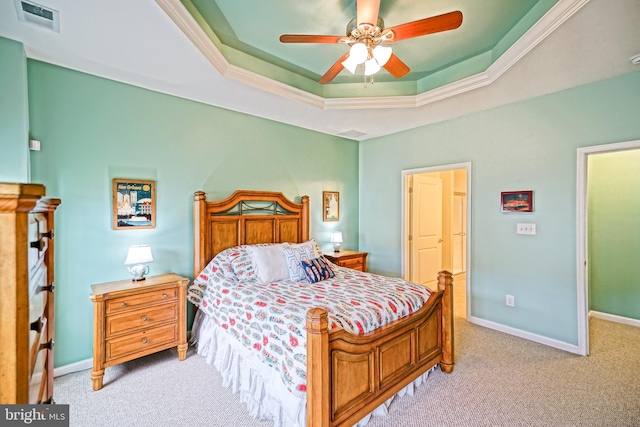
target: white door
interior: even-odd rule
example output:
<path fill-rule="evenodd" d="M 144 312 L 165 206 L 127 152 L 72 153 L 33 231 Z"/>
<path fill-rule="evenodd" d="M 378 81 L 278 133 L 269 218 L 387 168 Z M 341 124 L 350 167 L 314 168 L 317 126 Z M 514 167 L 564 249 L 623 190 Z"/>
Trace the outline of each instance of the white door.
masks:
<path fill-rule="evenodd" d="M 465 272 L 466 260 L 466 194 L 462 193 L 454 193 L 453 201 L 452 220 L 452 250 L 453 254 L 452 259 L 452 264 L 453 274 L 457 274 Z"/>
<path fill-rule="evenodd" d="M 418 283 L 428 286 L 433 289 L 437 289 L 437 273 L 441 271 L 442 263 L 442 180 L 425 174 L 413 175 L 412 205 L 411 212 L 412 216 L 411 225 L 411 241 L 412 245 L 411 254 L 411 280 Z"/>

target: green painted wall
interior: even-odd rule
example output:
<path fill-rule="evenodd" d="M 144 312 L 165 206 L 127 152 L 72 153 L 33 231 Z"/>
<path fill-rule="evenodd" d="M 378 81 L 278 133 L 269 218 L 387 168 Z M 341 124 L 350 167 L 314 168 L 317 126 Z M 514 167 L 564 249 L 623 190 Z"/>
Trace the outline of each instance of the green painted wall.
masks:
<path fill-rule="evenodd" d="M 588 156 L 588 202 L 589 294 L 591 310 L 640 320 L 640 264 L 638 260 L 640 253 L 640 150 L 597 154 Z"/>
<path fill-rule="evenodd" d="M 330 230 L 339 229 L 345 234 L 345 246 L 355 247 L 358 237 L 358 143 L 134 87 L 29 59 L 28 66 L 31 134 L 42 142 L 42 150 L 32 156 L 33 179 L 47 186 L 48 194 L 63 199 L 56 215 L 56 367 L 92 357 L 92 305 L 89 297 L 91 284 L 128 278 L 128 274 L 123 264 L 129 244 L 151 244 L 155 260 L 151 267 L 151 274 L 172 272 L 191 277 L 193 267 L 192 206 L 193 192 L 205 190 L 210 201 L 226 197 L 237 189 L 276 190 L 297 201 L 301 195 L 309 195 L 311 202 L 311 235 L 317 237 L 323 249 L 330 249 Z M 116 177 L 151 179 L 157 182 L 157 223 L 155 229 L 117 231 L 111 230 L 111 180 Z M 341 195 L 341 222 L 322 223 L 321 200 L 323 190 L 339 191 Z"/>
<path fill-rule="evenodd" d="M 29 182 L 28 115 L 27 65 L 27 61 L 22 43 L 0 37 L 0 182 Z"/>
<path fill-rule="evenodd" d="M 402 170 L 472 161 L 471 238 L 471 314 L 475 317 L 571 344 L 577 346 L 576 209 L 576 171 L 578 147 L 640 139 L 640 72 L 592 84 L 384 137 L 363 142 L 360 149 L 360 249 L 369 252 L 371 270 L 393 275 L 401 275 Z M 500 192 L 512 190 L 534 190 L 535 211 L 527 214 L 501 214 L 499 207 Z M 517 222 L 537 223 L 537 236 L 515 235 Z M 505 294 L 515 295 L 516 306 L 512 308 L 505 305 Z"/>

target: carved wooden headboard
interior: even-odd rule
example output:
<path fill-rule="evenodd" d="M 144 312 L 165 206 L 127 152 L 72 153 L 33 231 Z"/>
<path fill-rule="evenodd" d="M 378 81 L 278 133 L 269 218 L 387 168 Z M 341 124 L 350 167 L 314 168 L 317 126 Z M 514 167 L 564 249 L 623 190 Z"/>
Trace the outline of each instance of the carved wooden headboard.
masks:
<path fill-rule="evenodd" d="M 279 192 L 238 190 L 222 201 L 207 202 L 205 192 L 197 191 L 194 196 L 194 278 L 198 275 L 215 255 L 230 247 L 245 244 L 292 242 L 299 243 L 309 240 L 309 196 L 302 196 L 300 204 L 292 202 Z"/>

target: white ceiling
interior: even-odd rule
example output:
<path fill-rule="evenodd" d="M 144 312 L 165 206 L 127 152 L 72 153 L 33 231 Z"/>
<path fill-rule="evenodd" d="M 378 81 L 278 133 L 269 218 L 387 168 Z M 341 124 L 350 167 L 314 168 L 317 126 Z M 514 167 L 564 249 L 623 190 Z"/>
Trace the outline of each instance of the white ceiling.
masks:
<path fill-rule="evenodd" d="M 640 67 L 631 64 L 630 57 L 640 52 L 640 0 L 562 0 L 557 4 L 567 9 L 559 15 L 569 18 L 555 30 L 552 25 L 534 36 L 526 33 L 528 50 L 509 59 L 508 67 L 493 70 L 468 82 L 422 98 L 380 99 L 377 103 L 384 108 L 353 104 L 337 108 L 324 101 L 312 102 L 294 91 L 278 91 L 261 81 L 245 80 L 254 77 L 230 68 L 221 72 L 202 53 L 154 0 L 85 0 L 40 0 L 40 4 L 60 11 L 60 34 L 18 21 L 13 0 L 1 0 L 0 5 L 0 36 L 22 42 L 28 57 L 106 78 L 333 135 L 346 135 L 351 139 L 362 140 L 398 132 L 486 109 L 637 71 Z"/>

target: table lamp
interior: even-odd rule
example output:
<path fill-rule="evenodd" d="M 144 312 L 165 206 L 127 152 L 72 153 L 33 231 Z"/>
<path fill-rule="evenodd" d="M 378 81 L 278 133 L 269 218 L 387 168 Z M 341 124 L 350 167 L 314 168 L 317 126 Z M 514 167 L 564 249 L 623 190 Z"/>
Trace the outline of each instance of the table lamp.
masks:
<path fill-rule="evenodd" d="M 331 240 L 330 240 L 334 245 L 334 252 L 340 252 L 341 244 L 343 241 L 342 232 L 337 231 L 339 232 L 332 232 L 331 235 Z"/>
<path fill-rule="evenodd" d="M 154 261 L 151 250 L 150 245 L 133 245 L 129 247 L 127 256 L 124 264 L 132 267 L 127 267 L 132 277 L 132 281 L 140 281 L 145 280 L 145 275 L 149 274 L 149 265 L 144 265 Z"/>

